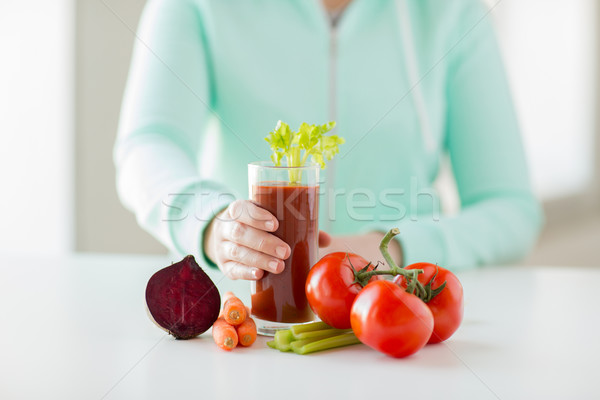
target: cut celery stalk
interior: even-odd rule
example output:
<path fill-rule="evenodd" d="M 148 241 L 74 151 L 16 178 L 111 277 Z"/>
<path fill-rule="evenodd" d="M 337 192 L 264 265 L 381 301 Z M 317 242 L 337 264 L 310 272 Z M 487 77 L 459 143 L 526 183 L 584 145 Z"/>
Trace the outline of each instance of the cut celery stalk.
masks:
<path fill-rule="evenodd" d="M 273 349 L 277 349 L 277 346 L 274 340 L 272 340 L 265 343 L 269 346 L 267 347 L 269 347 Z"/>
<path fill-rule="evenodd" d="M 311 342 L 322 340 L 323 338 L 313 338 L 309 339 L 299 340 L 294 341 L 290 344 L 291 350 L 295 353 L 299 354 L 299 352 L 303 346 Z"/>
<path fill-rule="evenodd" d="M 302 355 L 329 349 L 361 343 L 358 339 L 352 332 L 343 334 L 322 339 L 306 339 L 292 342 L 291 348 L 296 354 L 300 354 Z"/>
<path fill-rule="evenodd" d="M 346 333 L 351 332 L 351 329 L 336 329 L 332 328 L 330 329 L 318 330 L 307 332 L 300 333 L 296 334 L 293 334 L 295 340 L 300 340 L 314 338 L 323 338 L 340 335 Z"/>
<path fill-rule="evenodd" d="M 323 322 L 319 321 L 315 322 L 295 325 L 290 328 L 291 331 L 294 336 L 305 332 L 309 332 L 318 330 L 333 329 L 332 327 Z"/>
<path fill-rule="evenodd" d="M 329 335 L 326 334 L 325 336 L 315 337 L 293 341 L 290 345 L 291 348 L 294 353 L 300 354 L 299 352 L 302 347 L 310 343 L 312 343 L 335 336 L 340 336 L 340 334 L 336 334 L 331 328 L 331 334 Z"/>
<path fill-rule="evenodd" d="M 304 345 L 334 336 L 338 336 L 342 333 L 335 329 L 329 329 L 331 330 L 314 331 L 317 332 L 321 332 L 320 336 L 315 336 L 293 341 L 290 344 L 291 350 L 296 352 Z M 344 333 L 346 332 L 341 332 Z"/>
<path fill-rule="evenodd" d="M 280 330 L 275 333 L 274 340 L 277 349 L 283 352 L 291 351 L 290 344 L 294 339 L 291 330 Z"/>

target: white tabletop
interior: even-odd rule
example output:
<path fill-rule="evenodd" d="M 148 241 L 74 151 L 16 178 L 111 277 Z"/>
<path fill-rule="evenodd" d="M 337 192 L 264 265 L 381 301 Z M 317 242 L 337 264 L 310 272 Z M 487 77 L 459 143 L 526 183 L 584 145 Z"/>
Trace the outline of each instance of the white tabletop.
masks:
<path fill-rule="evenodd" d="M 598 383 L 600 376 L 600 296 L 597 292 L 600 268 L 488 268 L 458 274 L 465 288 L 465 320 L 459 331 L 446 343 L 429 346 L 407 359 L 392 359 L 361 345 L 302 356 L 274 351 L 266 347 L 264 338 L 260 338 L 253 347 L 227 353 L 217 348 L 208 332 L 193 340 L 176 341 L 150 322 L 145 311 L 144 292 L 147 279 L 156 271 L 171 262 L 163 257 L 77 255 L 63 259 L 34 259 L 0 258 L 0 399 L 270 399 L 375 398 L 380 394 L 394 394 L 393 398 L 518 399 L 549 398 L 557 399 L 600 398 Z M 232 289 L 242 297 L 247 296 L 248 284 L 242 281 L 232 282 L 213 272 L 211 276 L 222 292 Z"/>

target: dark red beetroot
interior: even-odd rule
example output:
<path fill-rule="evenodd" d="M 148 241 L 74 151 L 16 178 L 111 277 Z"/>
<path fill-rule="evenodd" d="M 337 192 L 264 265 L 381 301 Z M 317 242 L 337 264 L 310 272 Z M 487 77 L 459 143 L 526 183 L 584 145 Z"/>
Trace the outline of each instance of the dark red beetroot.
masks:
<path fill-rule="evenodd" d="M 220 308 L 220 294 L 212 281 L 196 262 L 193 256 L 188 255 L 181 261 L 163 269 L 155 273 L 148 282 L 146 290 L 146 302 L 151 316 L 158 325 L 177 339 L 189 339 L 197 336 L 209 329 L 218 317 Z"/>

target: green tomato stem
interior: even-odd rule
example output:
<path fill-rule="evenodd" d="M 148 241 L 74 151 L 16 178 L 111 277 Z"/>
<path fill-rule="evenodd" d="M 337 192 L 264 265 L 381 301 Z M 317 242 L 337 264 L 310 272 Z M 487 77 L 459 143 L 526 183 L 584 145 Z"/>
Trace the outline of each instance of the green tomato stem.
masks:
<path fill-rule="evenodd" d="M 400 268 L 395 271 L 390 270 L 374 271 L 370 271 L 356 272 L 356 282 L 360 284 L 364 287 L 369 281 L 371 277 L 378 275 L 388 275 L 392 276 L 401 275 L 406 278 L 409 283 L 416 285 L 410 291 L 411 294 L 416 290 L 421 293 L 420 283 L 417 278 L 418 274 L 423 273 L 425 270 L 407 270 Z"/>
<path fill-rule="evenodd" d="M 400 232 L 398 228 L 391 228 L 386 234 L 381 241 L 379 247 L 381 253 L 388 264 L 391 271 L 396 271 L 401 269 L 394 261 L 389 253 L 388 247 L 390 242 L 392 238 L 399 234 Z"/>
<path fill-rule="evenodd" d="M 424 270 L 419 269 L 407 270 L 398 266 L 389 253 L 388 246 L 393 237 L 394 237 L 400 233 L 399 228 L 393 228 L 388 231 L 380 242 L 379 248 L 390 269 L 387 271 L 367 271 L 366 269 L 359 271 L 355 271 L 355 282 L 364 287 L 368 283 L 372 276 L 379 275 L 389 275 L 393 276 L 400 275 L 404 277 L 408 283 L 406 291 L 417 296 L 425 301 L 431 300 L 431 293 L 419 282 L 418 277 L 419 274 L 424 273 Z"/>

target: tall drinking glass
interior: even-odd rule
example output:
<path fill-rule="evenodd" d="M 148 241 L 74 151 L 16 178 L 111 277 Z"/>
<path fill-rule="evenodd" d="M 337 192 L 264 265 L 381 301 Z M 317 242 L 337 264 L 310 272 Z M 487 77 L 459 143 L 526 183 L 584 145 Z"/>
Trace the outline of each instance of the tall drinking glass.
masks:
<path fill-rule="evenodd" d="M 278 167 L 268 162 L 257 162 L 249 164 L 249 197 L 256 204 L 272 213 L 280 223 L 275 234 L 291 247 L 291 255 L 285 262 L 285 269 L 279 274 L 265 272 L 260 280 L 252 281 L 251 292 L 252 314 L 256 322 L 259 334 L 272 336 L 278 329 L 286 329 L 293 324 L 312 321 L 315 317 L 309 306 L 305 293 L 305 283 L 309 270 L 318 260 L 318 220 L 319 164 L 313 164 L 301 167 Z"/>

